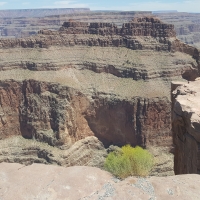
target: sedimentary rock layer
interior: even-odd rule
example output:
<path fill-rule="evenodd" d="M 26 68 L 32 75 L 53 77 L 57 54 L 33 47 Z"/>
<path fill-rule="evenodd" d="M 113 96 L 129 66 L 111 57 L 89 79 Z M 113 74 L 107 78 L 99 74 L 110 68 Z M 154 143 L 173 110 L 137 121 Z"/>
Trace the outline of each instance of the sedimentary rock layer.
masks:
<path fill-rule="evenodd" d="M 86 34 L 107 35 L 121 35 L 142 36 L 163 37 L 175 37 L 176 35 L 175 31 L 174 30 L 174 26 L 171 24 L 166 24 L 162 23 L 159 19 L 151 17 L 142 17 L 140 18 L 134 18 L 131 22 L 122 24 L 122 28 L 118 28 L 115 24 L 111 23 L 95 23 L 77 22 L 72 20 L 68 22 L 63 23 L 63 25 L 60 29 L 60 32 L 61 31 L 68 34 Z"/>

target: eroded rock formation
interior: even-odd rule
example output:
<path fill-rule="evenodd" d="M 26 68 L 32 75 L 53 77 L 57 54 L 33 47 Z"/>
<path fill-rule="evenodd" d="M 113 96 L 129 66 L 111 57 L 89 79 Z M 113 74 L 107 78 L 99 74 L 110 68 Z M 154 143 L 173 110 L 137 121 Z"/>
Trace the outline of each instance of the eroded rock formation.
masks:
<path fill-rule="evenodd" d="M 125 36 L 123 35 L 138 36 L 142 36 L 163 37 L 175 37 L 176 35 L 173 24 L 166 24 L 162 23 L 159 19 L 152 17 L 143 17 L 139 18 L 135 17 L 132 21 L 128 23 L 123 23 L 122 28 L 118 28 L 115 24 L 111 23 L 89 23 L 71 21 L 63 23 L 63 25 L 60 29 L 60 32 L 61 31 L 68 34 L 87 34 L 106 35 L 120 35 Z"/>
<path fill-rule="evenodd" d="M 172 126 L 173 134 L 175 149 L 175 158 L 174 169 L 176 174 L 200 173 L 199 146 L 200 148 L 200 127 L 199 122 L 200 124 L 199 111 L 199 103 L 200 91 L 199 87 L 200 79 L 195 80 L 197 81 L 185 83 L 177 82 L 172 83 L 172 89 L 174 90 L 172 94 Z"/>

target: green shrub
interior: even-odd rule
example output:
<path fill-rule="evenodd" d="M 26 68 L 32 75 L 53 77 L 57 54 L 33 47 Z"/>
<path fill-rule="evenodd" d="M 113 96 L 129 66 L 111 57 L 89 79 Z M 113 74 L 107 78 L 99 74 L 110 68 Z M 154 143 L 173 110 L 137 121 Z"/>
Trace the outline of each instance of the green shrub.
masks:
<path fill-rule="evenodd" d="M 128 145 L 121 147 L 121 151 L 109 153 L 106 159 L 104 166 L 106 170 L 110 172 L 114 175 L 120 178 L 125 178 L 132 175 L 137 176 L 147 176 L 151 170 L 154 164 L 153 157 L 148 151 L 138 146 L 134 148 L 129 145 Z"/>

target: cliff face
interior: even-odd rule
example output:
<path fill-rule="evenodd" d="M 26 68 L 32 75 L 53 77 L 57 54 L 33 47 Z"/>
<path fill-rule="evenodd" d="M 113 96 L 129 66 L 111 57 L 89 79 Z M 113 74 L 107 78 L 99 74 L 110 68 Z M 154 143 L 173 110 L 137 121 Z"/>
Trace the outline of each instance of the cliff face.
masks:
<path fill-rule="evenodd" d="M 66 145 L 70 146 L 79 140 L 89 136 L 95 136 L 101 140 L 105 146 L 113 145 L 124 145 L 128 143 L 132 145 L 150 146 L 151 145 L 171 145 L 170 116 L 170 104 L 167 98 L 156 98 L 152 99 L 144 98 L 134 98 L 130 100 L 121 100 L 116 96 L 108 95 L 105 97 L 101 94 L 90 96 L 86 96 L 82 93 L 76 90 L 56 84 L 51 84 L 30 80 L 21 82 L 9 81 L 4 82 L 1 88 L 1 126 L 0 131 L 2 139 L 15 135 L 21 135 L 26 138 L 32 139 L 34 138 L 39 141 L 48 143 L 49 145 L 56 146 Z"/>
<path fill-rule="evenodd" d="M 173 136 L 175 148 L 175 159 L 174 166 L 175 174 L 200 173 L 199 146 L 200 148 L 200 128 L 199 124 L 200 120 L 199 115 L 199 99 L 200 91 L 198 85 L 200 81 L 197 79 L 196 81 L 187 83 L 180 83 L 176 82 L 172 83 L 172 89 L 175 89 L 172 94 L 172 124 Z"/>
<path fill-rule="evenodd" d="M 89 125 L 91 129 L 97 137 L 107 145 L 113 144 L 118 145 L 130 144 L 134 146 L 138 144 L 142 146 L 161 145 L 165 146 L 171 144 L 171 132 L 168 126 L 170 123 L 170 112 L 169 101 L 164 98 L 155 98 L 151 99 L 145 98 L 134 98 L 130 101 L 125 100 L 121 101 L 115 98 L 106 100 L 101 98 L 96 100 L 95 104 L 95 111 L 93 116 L 86 116 Z"/>
<path fill-rule="evenodd" d="M 151 17 L 143 17 L 141 18 L 134 18 L 131 22 L 122 24 L 122 28 L 118 28 L 115 24 L 111 23 L 89 23 L 71 21 L 63 23 L 63 26 L 59 30 L 63 32 L 69 34 L 73 33 L 74 34 L 81 34 L 79 33 L 86 34 L 108 35 L 121 35 L 142 36 L 163 37 L 175 37 L 176 35 L 173 24 L 166 24 L 162 23 L 159 19 Z"/>

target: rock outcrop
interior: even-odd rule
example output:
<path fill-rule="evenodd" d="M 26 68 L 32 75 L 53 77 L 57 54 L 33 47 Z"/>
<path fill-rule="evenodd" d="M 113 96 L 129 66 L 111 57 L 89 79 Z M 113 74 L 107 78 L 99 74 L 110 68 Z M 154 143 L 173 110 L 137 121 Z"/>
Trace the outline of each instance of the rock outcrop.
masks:
<path fill-rule="evenodd" d="M 89 23 L 71 21 L 63 23 L 62 27 L 60 28 L 60 32 L 61 31 L 68 34 L 87 34 L 106 35 L 122 35 L 122 36 L 126 35 L 135 36 L 141 36 L 162 37 L 175 37 L 176 35 L 173 24 L 165 24 L 161 22 L 158 18 L 150 17 L 143 17 L 139 18 L 135 17 L 132 21 L 128 23 L 123 23 L 122 28 L 118 28 L 115 24 L 111 23 Z"/>
<path fill-rule="evenodd" d="M 0 163 L 0 184 L 1 198 L 7 200 L 15 198 L 16 199 L 50 199 L 54 200 L 59 199 L 81 200 L 108 199 L 114 200 L 129 199 L 141 199 L 145 200 L 152 199 L 189 199 L 198 200 L 200 195 L 199 185 L 200 179 L 199 175 L 188 175 L 164 177 L 154 177 L 142 178 L 130 177 L 124 180 L 120 180 L 111 176 L 109 173 L 94 167 L 75 166 L 66 168 L 55 166 L 50 166 L 39 164 L 34 164 L 29 166 L 25 166 L 18 164 L 12 164 Z"/>
<path fill-rule="evenodd" d="M 200 128 L 199 122 L 200 124 L 199 111 L 199 103 L 200 91 L 199 87 L 200 79 L 195 80 L 197 81 L 185 83 L 177 82 L 172 83 L 172 90 L 174 90 L 172 94 L 172 124 L 173 136 L 175 148 L 175 158 L 174 169 L 176 174 L 200 173 L 200 161 L 199 157 L 200 151 L 199 153 L 200 141 Z"/>

